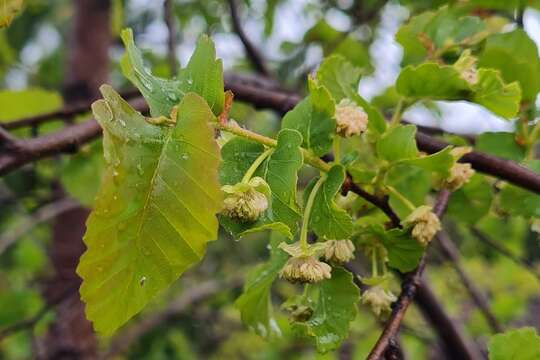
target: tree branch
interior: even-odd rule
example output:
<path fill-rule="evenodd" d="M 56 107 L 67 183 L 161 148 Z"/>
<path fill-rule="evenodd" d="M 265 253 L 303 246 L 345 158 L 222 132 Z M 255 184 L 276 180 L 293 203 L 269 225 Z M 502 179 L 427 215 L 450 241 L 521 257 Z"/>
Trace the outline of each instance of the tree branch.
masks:
<path fill-rule="evenodd" d="M 474 282 L 470 279 L 461 265 L 459 250 L 449 237 L 447 232 L 443 230 L 437 234 L 438 245 L 451 264 L 453 266 L 461 281 L 473 301 L 483 315 L 489 325 L 494 333 L 504 332 L 504 329 L 491 310 L 488 301 L 479 289 L 475 286 Z"/>
<path fill-rule="evenodd" d="M 236 33 L 240 39 L 245 49 L 247 57 L 249 58 L 255 69 L 259 73 L 269 78 L 271 74 L 266 65 L 264 61 L 262 56 L 252 43 L 245 33 L 243 29 L 238 11 L 238 6 L 235 0 L 228 0 L 232 22 L 233 28 Z"/>

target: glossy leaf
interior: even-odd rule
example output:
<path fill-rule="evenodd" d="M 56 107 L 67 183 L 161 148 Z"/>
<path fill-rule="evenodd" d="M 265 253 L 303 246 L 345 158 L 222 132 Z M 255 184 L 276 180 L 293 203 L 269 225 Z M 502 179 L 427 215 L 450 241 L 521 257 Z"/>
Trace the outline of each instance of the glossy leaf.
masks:
<path fill-rule="evenodd" d="M 534 328 L 530 327 L 525 327 L 523 328 L 510 330 L 502 334 L 495 335 L 490 339 L 488 347 L 489 355 L 489 360 L 508 360 L 512 359 L 519 360 L 536 360 L 540 359 L 540 338 Z"/>
<path fill-rule="evenodd" d="M 518 113 L 521 99 L 521 90 L 517 82 L 513 82 L 509 84 L 505 84 L 497 71 L 490 69 L 478 69 L 478 83 L 473 87 L 474 91 L 471 100 L 476 103 L 482 105 L 495 114 L 507 119 L 515 117 Z"/>
<path fill-rule="evenodd" d="M 251 270 L 245 283 L 242 295 L 235 301 L 235 306 L 241 313 L 242 321 L 256 333 L 265 338 L 273 338 L 281 335 L 281 331 L 274 318 L 270 292 L 271 286 L 289 257 L 285 252 L 278 248 L 280 242 L 287 240 L 273 233 L 271 239 L 270 259 L 264 263 Z"/>
<path fill-rule="evenodd" d="M 186 94 L 179 106 L 176 127 L 160 127 L 148 124 L 142 115 L 136 112 L 109 86 L 102 86 L 101 90 L 105 100 L 100 100 L 93 104 L 93 112 L 104 131 L 104 149 L 107 166 L 94 209 L 87 222 L 87 229 L 84 239 L 87 249 L 81 258 L 77 271 L 83 280 L 80 290 L 81 298 L 86 304 L 86 314 L 98 332 L 109 335 L 144 307 L 155 295 L 173 282 L 188 268 L 200 260 L 204 255 L 207 242 L 217 238 L 218 223 L 215 214 L 221 209 L 222 197 L 218 180 L 219 149 L 214 139 L 214 132 L 209 123 L 214 117 L 209 107 L 201 97 L 193 93 Z"/>
<path fill-rule="evenodd" d="M 336 349 L 349 336 L 349 324 L 353 321 L 357 314 L 357 304 L 360 298 L 359 290 L 353 282 L 352 274 L 339 267 L 332 268 L 332 278 L 321 282 L 317 287 L 319 291 L 318 298 L 314 311 L 310 319 L 303 323 L 299 322 L 294 323 L 294 325 L 301 328 L 314 338 L 319 352 L 326 352 Z"/>
<path fill-rule="evenodd" d="M 334 119 L 335 104 L 328 91 L 325 87 L 316 85 L 313 81 L 310 81 L 310 94 L 307 98 L 303 100 L 284 116 L 282 123 L 282 129 L 293 129 L 299 131 L 303 138 L 303 147 L 310 150 L 317 156 L 321 156 L 329 152 L 332 145 L 333 135 L 335 133 L 336 123 Z"/>
<path fill-rule="evenodd" d="M 317 235 L 318 237 L 326 239 L 345 239 L 349 238 L 352 232 L 352 220 L 349 214 L 344 210 L 338 207 L 335 201 L 336 194 L 338 193 L 345 179 L 345 173 L 344 168 L 340 165 L 334 165 L 327 174 L 327 178 L 315 196 L 314 202 L 309 221 L 309 225 Z M 314 179 L 306 188 L 304 192 L 304 205 L 309 196 L 317 179 Z"/>
<path fill-rule="evenodd" d="M 221 60 L 215 58 L 215 49 L 211 40 L 206 36 L 202 36 L 197 43 L 197 46 L 186 68 L 179 70 L 178 79 L 169 80 L 154 76 L 145 66 L 141 51 L 135 45 L 131 29 L 124 29 L 121 36 L 126 48 L 126 53 L 120 62 L 124 74 L 140 91 L 148 103 L 152 116 L 169 116 L 173 106 L 177 105 L 179 101 L 187 92 L 195 92 L 204 98 L 216 116 L 223 110 L 224 99 L 222 65 Z"/>
<path fill-rule="evenodd" d="M 448 146 L 442 150 L 433 154 L 423 156 L 416 158 L 403 160 L 401 163 L 416 166 L 428 171 L 437 173 L 444 177 L 448 176 L 450 168 L 452 167 L 455 161 L 453 156 L 450 154 L 452 148 Z"/>

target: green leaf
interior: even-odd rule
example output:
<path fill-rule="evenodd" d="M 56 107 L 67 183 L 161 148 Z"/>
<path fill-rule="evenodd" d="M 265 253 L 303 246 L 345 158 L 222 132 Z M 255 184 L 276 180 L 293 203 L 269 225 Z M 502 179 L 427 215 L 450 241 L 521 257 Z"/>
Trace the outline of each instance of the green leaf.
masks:
<path fill-rule="evenodd" d="M 352 219 L 346 211 L 338 207 L 335 201 L 336 194 L 338 193 L 345 179 L 345 171 L 342 165 L 334 165 L 327 174 L 327 178 L 315 196 L 310 218 L 309 225 L 317 235 L 318 237 L 326 239 L 346 239 L 350 237 L 352 232 Z M 316 178 L 307 186 L 304 192 L 304 203 L 306 203 L 315 183 L 318 178 Z"/>
<path fill-rule="evenodd" d="M 429 172 L 424 168 L 405 163 L 398 163 L 390 168 L 384 180 L 385 185 L 389 185 L 393 187 L 415 205 L 418 206 L 425 204 L 426 197 L 432 186 L 432 180 Z M 411 213 L 411 209 L 404 204 L 401 200 L 391 193 L 389 196 L 389 203 L 392 209 L 396 212 L 399 217 L 403 219 Z"/>
<path fill-rule="evenodd" d="M 526 150 L 516 142 L 514 133 L 506 132 L 487 132 L 481 134 L 476 137 L 475 148 L 480 151 L 500 157 L 519 162 L 525 157 Z"/>
<path fill-rule="evenodd" d="M 478 69 L 478 83 L 473 86 L 474 92 L 471 99 L 472 101 L 485 107 L 495 114 L 504 118 L 512 118 L 516 116 L 519 110 L 521 98 L 521 90 L 517 82 L 513 82 L 509 84 L 504 84 L 499 72 L 491 69 Z"/>
<path fill-rule="evenodd" d="M 495 335 L 490 339 L 488 347 L 489 355 L 489 360 L 509 360 L 513 359 L 518 360 L 536 360 L 540 359 L 540 338 L 533 327 L 525 327 L 523 328 L 510 330 L 502 334 Z"/>
<path fill-rule="evenodd" d="M 447 65 L 441 65 L 434 63 L 425 63 L 418 66 L 408 66 L 401 70 L 396 83 L 396 89 L 400 94 L 409 98 L 439 100 L 454 100 L 467 98 L 470 91 L 470 85 L 461 77 L 459 73 L 453 66 Z"/>
<path fill-rule="evenodd" d="M 270 292 L 272 284 L 287 261 L 289 257 L 285 252 L 278 248 L 279 243 L 286 240 L 274 233 L 271 238 L 270 247 L 270 258 L 267 262 L 259 265 L 249 272 L 242 295 L 235 301 L 235 306 L 241 313 L 242 322 L 262 337 L 271 339 L 281 335 L 281 331 L 274 318 Z"/>
<path fill-rule="evenodd" d="M 426 48 L 430 47 L 435 51 L 440 50 L 452 44 L 457 44 L 472 45 L 479 42 L 490 33 L 485 24 L 480 18 L 471 16 L 463 16 L 461 9 L 450 9 L 447 7 L 442 7 L 436 12 L 431 11 L 425 12 L 413 17 L 405 24 L 401 26 L 396 35 L 396 41 L 403 47 L 404 53 L 402 63 L 405 65 L 422 63 L 428 55 Z"/>
<path fill-rule="evenodd" d="M 416 126 L 408 124 L 410 125 L 399 125 L 388 130 L 377 142 L 376 147 L 378 156 L 390 162 L 416 158 L 418 154 L 418 151 L 415 138 L 416 132 Z"/>
<path fill-rule="evenodd" d="M 318 86 L 312 81 L 310 81 L 310 94 L 307 98 L 303 100 L 284 116 L 282 123 L 282 129 L 293 129 L 299 131 L 303 138 L 303 147 L 310 150 L 317 156 L 321 156 L 329 152 L 332 145 L 333 135 L 335 133 L 336 123 L 334 119 L 335 104 L 328 91 L 324 86 Z"/>
<path fill-rule="evenodd" d="M 185 270 L 203 258 L 207 242 L 217 238 L 218 223 L 215 215 L 222 207 L 222 197 L 218 180 L 219 151 L 210 122 L 215 118 L 202 97 L 192 93 L 186 94 L 179 105 L 177 121 L 175 127 L 162 127 L 151 125 L 109 86 L 101 86 L 104 99 L 94 103 L 92 109 L 104 132 L 104 149 L 107 166 L 94 209 L 87 222 L 87 229 L 84 239 L 87 249 L 81 258 L 77 271 L 83 280 L 80 290 L 81 298 L 86 304 L 86 314 L 98 332 L 109 335 L 139 311 L 159 292 L 176 280 Z"/>
<path fill-rule="evenodd" d="M 538 55 L 537 47 L 533 40 L 521 29 L 517 29 L 509 32 L 493 35 L 487 38 L 485 46 L 483 51 L 480 55 L 478 64 L 480 67 L 489 68 L 500 70 L 503 79 L 508 83 L 518 81 L 521 89 L 523 100 L 534 100 L 537 94 L 540 90 L 540 59 Z"/>
<path fill-rule="evenodd" d="M 370 104 L 358 94 L 358 84 L 360 79 L 361 71 L 341 56 L 337 55 L 333 55 L 325 59 L 320 66 L 317 72 L 317 83 L 328 89 L 336 104 L 343 99 L 347 98 L 354 101 L 365 110 L 368 116 L 368 129 L 375 134 L 382 134 L 385 130 L 387 125 L 385 120 L 378 110 Z"/>
<path fill-rule="evenodd" d="M 0 0 L 0 29 L 9 26 L 16 15 L 21 9 L 23 5 L 23 0 Z"/>
<path fill-rule="evenodd" d="M 469 182 L 453 193 L 448 204 L 447 214 L 452 217 L 468 224 L 474 224 L 486 214 L 490 210 L 493 195 L 492 194 L 491 186 L 483 176 L 478 174 L 476 174 L 471 177 Z"/>
<path fill-rule="evenodd" d="M 437 173 L 444 177 L 449 176 L 449 171 L 455 162 L 454 157 L 450 154 L 452 147 L 448 146 L 440 151 L 436 153 L 416 158 L 403 160 L 401 163 L 416 166 L 428 171 Z"/>
<path fill-rule="evenodd" d="M 37 88 L 15 91 L 4 90 L 0 91 L 0 107 L 2 110 L 0 113 L 0 121 L 6 122 L 11 120 L 15 120 L 21 118 L 59 110 L 63 105 L 62 97 L 59 93 Z"/>
<path fill-rule="evenodd" d="M 256 171 L 255 176 L 259 176 L 266 180 L 272 192 L 271 205 L 267 211 L 254 223 L 241 223 L 224 216 L 220 217 L 220 224 L 236 238 L 252 233 L 265 230 L 277 230 L 290 239 L 296 231 L 297 223 L 300 217 L 295 199 L 296 193 L 297 173 L 303 163 L 303 158 L 299 147 L 302 141 L 302 137 L 297 131 L 284 129 L 278 134 L 278 142 L 276 148 L 268 158 Z M 238 183 L 255 160 L 265 151 L 263 146 L 250 140 L 235 138 L 226 143 L 222 149 L 223 162 L 220 168 L 220 178 L 222 185 Z"/>
<path fill-rule="evenodd" d="M 150 108 L 151 116 L 169 116 L 172 107 L 178 104 L 179 100 L 188 92 L 195 92 L 204 98 L 211 108 L 215 115 L 220 114 L 223 108 L 224 99 L 223 84 L 222 64 L 220 59 L 215 60 L 215 49 L 211 40 L 206 36 L 201 36 L 194 52 L 187 66 L 179 71 L 178 79 L 170 80 L 160 78 L 155 76 L 145 67 L 141 51 L 135 45 L 131 29 L 124 29 L 121 36 L 127 51 L 121 61 L 122 72 L 140 91 L 146 100 Z"/>
<path fill-rule="evenodd" d="M 540 217 L 540 195 L 528 191 L 516 186 L 507 183 L 501 190 L 499 197 L 500 206 L 511 215 L 516 216 L 521 215 L 527 217 Z M 523 164 L 540 175 L 540 160 L 528 160 Z"/>
<path fill-rule="evenodd" d="M 74 155 L 68 158 L 63 167 L 60 177 L 62 184 L 72 198 L 76 199 L 85 206 L 92 207 L 96 195 L 99 189 L 101 177 L 105 166 L 102 154 L 102 142 L 98 140 L 90 144 L 84 146 Z"/>
<path fill-rule="evenodd" d="M 332 268 L 332 275 L 331 279 L 322 281 L 318 286 L 318 300 L 313 313 L 310 319 L 303 323 L 299 322 L 294 323 L 294 326 L 306 331 L 308 335 L 314 337 L 316 342 L 317 350 L 324 353 L 337 348 L 349 336 L 349 325 L 353 321 L 357 314 L 357 304 L 360 298 L 359 290 L 353 282 L 352 274 L 339 267 Z"/>

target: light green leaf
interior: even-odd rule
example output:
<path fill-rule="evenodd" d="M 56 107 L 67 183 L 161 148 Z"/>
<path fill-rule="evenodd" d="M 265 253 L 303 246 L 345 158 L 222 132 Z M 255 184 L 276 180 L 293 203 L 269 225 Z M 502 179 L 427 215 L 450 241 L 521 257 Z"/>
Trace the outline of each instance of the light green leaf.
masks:
<path fill-rule="evenodd" d="M 378 141 L 376 145 L 377 153 L 381 158 L 391 162 L 416 158 L 418 154 L 415 137 L 416 133 L 416 126 L 410 124 L 408 125 L 399 125 L 388 130 Z"/>
<path fill-rule="evenodd" d="M 515 161 L 520 162 L 525 156 L 525 149 L 516 142 L 515 135 L 514 133 L 506 132 L 488 132 L 480 134 L 476 137 L 475 148 L 479 151 Z"/>
<path fill-rule="evenodd" d="M 515 117 L 519 110 L 521 98 L 521 90 L 517 82 L 513 82 L 509 84 L 504 84 L 499 72 L 491 69 L 478 69 L 478 83 L 473 86 L 474 92 L 471 99 L 472 101 L 485 107 L 495 114 L 507 119 Z"/>
<path fill-rule="evenodd" d="M 209 107 L 201 97 L 193 93 L 186 94 L 179 105 L 176 127 L 162 127 L 151 125 L 109 86 L 102 86 L 101 90 L 105 99 L 94 103 L 92 109 L 104 132 L 103 144 L 107 166 L 94 209 L 87 222 L 87 231 L 84 238 L 87 249 L 81 258 L 77 271 L 83 280 L 80 290 L 81 298 L 86 304 L 86 315 L 94 324 L 96 331 L 108 336 L 144 307 L 155 295 L 173 282 L 188 268 L 200 260 L 204 255 L 207 242 L 217 238 L 218 223 L 215 215 L 222 207 L 222 197 L 218 180 L 219 151 L 210 122 L 214 117 Z"/>
<path fill-rule="evenodd" d="M 0 29 L 9 26 L 16 15 L 21 9 L 23 5 L 23 0 L 0 0 Z"/>
<path fill-rule="evenodd" d="M 431 172 L 434 172 L 444 177 L 449 176 L 449 171 L 455 162 L 454 157 L 450 154 L 452 147 L 449 146 L 436 153 L 416 158 L 403 160 L 401 163 L 416 166 Z"/>
<path fill-rule="evenodd" d="M 328 91 L 324 86 L 317 86 L 314 82 L 309 80 L 310 94 L 307 98 L 303 100 L 284 116 L 282 123 L 282 129 L 293 129 L 299 131 L 303 138 L 303 147 L 310 150 L 317 156 L 321 156 L 329 152 L 332 145 L 333 135 L 335 133 L 336 123 L 334 119 L 335 104 Z"/>
<path fill-rule="evenodd" d="M 105 166 L 102 153 L 102 142 L 99 140 L 84 146 L 74 155 L 68 158 L 63 167 L 62 172 L 60 177 L 62 184 L 71 197 L 75 198 L 82 204 L 89 207 L 93 206 L 94 200 L 99 188 L 102 174 Z"/>
<path fill-rule="evenodd" d="M 540 338 L 533 327 L 525 327 L 523 328 L 510 330 L 502 334 L 495 335 L 490 339 L 488 347 L 489 353 L 489 360 L 536 360 L 540 359 Z"/>
<path fill-rule="evenodd" d="M 346 211 L 338 207 L 335 202 L 335 198 L 345 179 L 345 171 L 342 165 L 334 165 L 327 174 L 327 178 L 315 196 L 310 218 L 309 225 L 317 235 L 318 237 L 326 239 L 346 239 L 350 237 L 352 232 L 352 219 Z M 304 192 L 304 203 L 306 203 L 315 183 L 318 178 L 316 178 L 307 186 Z"/>
<path fill-rule="evenodd" d="M 141 51 L 135 45 L 131 29 L 124 29 L 121 36 L 127 51 L 121 61 L 122 72 L 142 93 L 149 105 L 152 116 L 169 116 L 172 107 L 178 104 L 179 100 L 188 92 L 195 92 L 204 98 L 211 108 L 215 115 L 220 114 L 223 108 L 224 99 L 223 84 L 222 64 L 220 59 L 215 60 L 215 49 L 211 40 L 206 36 L 201 36 L 194 52 L 187 66 L 179 71 L 178 79 L 169 80 L 154 76 L 145 66 Z"/>
<path fill-rule="evenodd" d="M 432 181 L 429 171 L 421 167 L 405 163 L 398 163 L 390 168 L 385 177 L 384 183 L 394 188 L 416 206 L 425 205 L 426 197 L 432 186 Z M 391 207 L 402 220 L 411 213 L 411 209 L 404 204 L 401 200 L 391 193 L 389 196 L 389 203 Z"/>
<path fill-rule="evenodd" d="M 402 69 L 396 82 L 396 90 L 402 95 L 411 98 L 420 99 L 447 100 L 465 99 L 470 91 L 470 85 L 461 77 L 459 73 L 453 66 L 447 65 L 441 65 L 434 63 L 425 63 L 415 67 L 410 65 Z"/>
<path fill-rule="evenodd" d="M 62 108 L 63 104 L 62 96 L 59 93 L 37 88 L 15 91 L 4 90 L 0 91 L 0 107 L 2 110 L 0 113 L 0 121 L 7 122 L 7 121 L 54 111 Z"/>
<path fill-rule="evenodd" d="M 341 56 L 337 55 L 333 55 L 325 59 L 322 63 L 317 72 L 317 83 L 328 89 L 336 104 L 337 104 L 343 99 L 347 98 L 357 103 L 367 113 L 369 121 L 368 128 L 373 134 L 382 134 L 386 128 L 386 121 L 377 109 L 370 104 L 358 94 L 358 84 L 360 79 L 361 71 Z"/>
<path fill-rule="evenodd" d="M 241 313 L 242 321 L 256 333 L 265 338 L 273 338 L 281 335 L 281 331 L 274 318 L 270 292 L 272 284 L 285 264 L 289 257 L 285 252 L 278 248 L 279 243 L 287 240 L 273 232 L 271 239 L 270 259 L 264 263 L 251 270 L 246 281 L 242 295 L 235 301 L 235 306 Z"/>
<path fill-rule="evenodd" d="M 360 298 L 359 290 L 353 282 L 353 275 L 340 267 L 334 267 L 332 270 L 332 275 L 331 279 L 322 281 L 318 286 L 318 300 L 313 313 L 310 319 L 303 323 L 299 322 L 294 323 L 295 326 L 306 331 L 308 335 L 314 337 L 316 342 L 317 350 L 324 353 L 337 348 L 349 336 L 349 324 L 353 321 L 357 314 L 357 304 Z"/>
<path fill-rule="evenodd" d="M 478 65 L 485 68 L 492 68 L 500 70 L 502 77 L 506 83 L 511 83 L 518 80 L 522 93 L 523 100 L 534 100 L 537 94 L 540 90 L 540 60 L 537 47 L 533 40 L 522 29 L 517 29 L 510 32 L 496 34 L 488 37 L 483 51 L 480 55 Z"/>

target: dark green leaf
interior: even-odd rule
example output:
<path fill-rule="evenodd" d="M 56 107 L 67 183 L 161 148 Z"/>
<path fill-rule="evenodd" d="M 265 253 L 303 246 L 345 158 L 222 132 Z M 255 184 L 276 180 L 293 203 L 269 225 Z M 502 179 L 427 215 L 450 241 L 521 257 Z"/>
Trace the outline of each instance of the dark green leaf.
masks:
<path fill-rule="evenodd" d="M 475 148 L 480 151 L 514 161 L 521 161 L 525 155 L 525 149 L 516 142 L 514 133 L 504 132 L 486 132 L 477 136 L 475 144 Z"/>
<path fill-rule="evenodd" d="M 449 201 L 447 212 L 448 215 L 468 224 L 474 224 L 486 214 L 487 214 L 490 208 L 493 195 L 492 194 L 491 186 L 483 176 L 478 174 L 476 174 L 471 177 L 470 181 L 454 192 Z"/>

